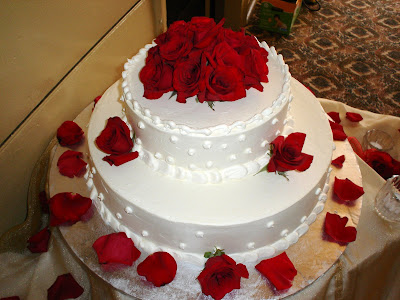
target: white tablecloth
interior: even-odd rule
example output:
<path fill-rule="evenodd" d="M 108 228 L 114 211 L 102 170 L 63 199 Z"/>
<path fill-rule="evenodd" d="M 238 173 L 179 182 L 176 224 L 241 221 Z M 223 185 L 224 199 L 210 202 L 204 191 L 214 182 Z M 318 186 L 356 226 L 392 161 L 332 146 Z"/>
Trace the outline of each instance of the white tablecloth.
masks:
<path fill-rule="evenodd" d="M 400 299 L 400 224 L 387 222 L 381 219 L 374 211 L 374 197 L 385 181 L 367 165 L 359 159 L 359 164 L 363 179 L 363 187 L 365 192 L 361 214 L 358 226 L 357 240 L 349 245 L 337 263 L 315 282 L 287 299 Z M 17 295 L 22 299 L 47 299 L 47 290 L 53 283 L 58 275 L 71 273 L 76 280 L 86 290 L 78 299 L 135 299 L 114 289 L 89 271 L 71 252 L 59 232 L 57 228 L 53 229 L 48 252 L 40 254 L 32 254 L 26 248 L 26 240 L 40 229 L 41 224 L 45 222 L 46 216 L 41 216 L 37 196 L 44 184 L 42 175 L 46 173 L 47 160 L 52 144 L 42 158 L 38 163 L 33 175 L 28 200 L 28 216 L 26 222 L 12 229 L 0 238 L 0 298 Z M 382 129 L 393 136 L 395 143 L 395 147 L 390 153 L 395 159 L 400 159 L 400 118 L 381 115 L 355 109 L 338 102 L 323 99 L 319 99 L 326 112 L 335 111 L 340 113 L 345 131 L 348 135 L 357 137 L 360 141 L 367 130 L 374 128 Z M 353 123 L 345 119 L 345 111 L 358 112 L 365 118 L 359 123 Z"/>

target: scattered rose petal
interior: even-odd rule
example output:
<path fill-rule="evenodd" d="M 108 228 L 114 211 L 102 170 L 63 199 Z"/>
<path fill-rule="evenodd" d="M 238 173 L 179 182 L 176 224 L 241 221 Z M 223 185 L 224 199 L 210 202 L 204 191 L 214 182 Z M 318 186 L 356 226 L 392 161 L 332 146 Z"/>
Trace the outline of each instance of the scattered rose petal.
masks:
<path fill-rule="evenodd" d="M 119 232 L 102 236 L 94 242 L 93 247 L 97 254 L 98 258 L 98 262 L 103 265 L 112 264 L 122 264 L 131 266 L 136 260 L 140 257 L 141 253 L 135 246 L 132 240 L 126 236 L 125 232 Z"/>
<path fill-rule="evenodd" d="M 94 100 L 94 106 L 96 106 L 96 105 L 100 99 L 101 99 L 102 95 L 97 96 Z"/>
<path fill-rule="evenodd" d="M 50 226 L 55 226 L 69 224 L 73 224 L 81 220 L 82 216 L 86 214 L 91 206 L 92 202 L 90 198 L 84 197 L 79 194 L 75 194 L 68 192 L 64 192 L 55 195 L 49 199 L 50 219 Z"/>
<path fill-rule="evenodd" d="M 341 121 L 339 113 L 337 112 L 332 111 L 332 112 L 327 113 L 332 119 L 335 123 L 340 123 Z"/>
<path fill-rule="evenodd" d="M 147 280 L 153 283 L 157 287 L 165 285 L 171 282 L 175 277 L 177 269 L 177 265 L 175 260 L 169 253 L 165 252 L 155 252 L 147 257 L 143 262 L 138 265 L 137 271 L 140 276 L 145 276 Z"/>
<path fill-rule="evenodd" d="M 61 146 L 70 146 L 79 143 L 83 138 L 84 133 L 82 129 L 75 122 L 71 121 L 65 121 L 57 130 L 57 138 Z"/>
<path fill-rule="evenodd" d="M 350 226 L 346 227 L 348 221 L 348 217 L 341 217 L 338 215 L 327 212 L 324 225 L 324 230 L 326 234 L 334 240 L 339 243 L 348 243 L 356 240 L 357 231 L 355 227 Z"/>
<path fill-rule="evenodd" d="M 361 159 L 365 160 L 364 157 L 364 151 L 363 151 L 361 143 L 354 137 L 348 137 L 348 140 L 350 144 L 351 145 L 353 150 Z"/>
<path fill-rule="evenodd" d="M 50 213 L 49 212 L 49 207 L 48 205 L 49 201 L 48 199 L 45 191 L 41 191 L 39 194 L 39 200 L 41 207 L 42 212 L 46 214 Z"/>
<path fill-rule="evenodd" d="M 53 284 L 48 290 L 48 294 L 47 299 L 50 300 L 57 300 L 74 299 L 80 296 L 85 291 L 76 281 L 70 273 L 62 275 L 58 276 L 56 280 Z"/>
<path fill-rule="evenodd" d="M 357 199 L 362 196 L 364 192 L 363 188 L 355 184 L 350 180 L 347 178 L 342 180 L 335 177 L 334 186 L 334 190 L 333 188 L 334 193 L 338 196 L 340 200 L 345 201 L 353 201 Z"/>
<path fill-rule="evenodd" d="M 130 136 L 130 131 L 128 127 L 125 122 L 118 117 L 112 117 L 107 120 L 107 123 L 105 128 L 96 139 L 96 143 L 100 150 L 108 154 L 118 155 L 130 152 L 133 146 L 133 142 Z"/>
<path fill-rule="evenodd" d="M 329 121 L 333 135 L 333 139 L 342 141 L 346 140 L 347 136 L 345 132 L 344 131 L 343 126 L 337 123 L 330 121 Z"/>
<path fill-rule="evenodd" d="M 261 261 L 255 268 L 262 274 L 274 285 L 277 290 L 284 290 L 289 288 L 292 286 L 292 282 L 297 273 L 296 269 L 285 252 L 284 252 L 279 255 L 272 258 Z"/>
<path fill-rule="evenodd" d="M 131 152 L 123 154 L 117 155 L 112 155 L 106 156 L 102 159 L 107 162 L 112 166 L 112 165 L 119 166 L 125 163 L 135 159 L 139 156 L 139 154 L 136 150 L 135 152 Z"/>
<path fill-rule="evenodd" d="M 218 300 L 222 299 L 225 295 L 235 289 L 240 289 L 240 285 L 241 277 L 248 278 L 249 274 L 245 265 L 236 263 L 233 259 L 224 254 L 220 256 L 215 256 L 208 259 L 204 268 L 197 278 L 199 280 L 202 290 L 205 295 L 209 295 Z"/>
<path fill-rule="evenodd" d="M 57 164 L 60 174 L 61 174 L 68 177 L 73 178 L 74 176 L 79 177 L 83 176 L 84 172 L 85 172 L 87 163 L 86 162 L 82 160 L 83 154 L 82 152 L 67 150 L 59 157 Z"/>
<path fill-rule="evenodd" d="M 46 227 L 28 239 L 28 244 L 27 248 L 33 253 L 40 253 L 47 252 L 48 250 L 48 246 L 50 238 L 51 233 L 48 227 Z"/>
<path fill-rule="evenodd" d="M 360 114 L 357 113 L 347 112 L 346 112 L 346 118 L 351 121 L 354 122 L 359 122 L 364 119 L 363 118 Z"/>
<path fill-rule="evenodd" d="M 345 156 L 343 155 L 340 156 L 335 159 L 330 163 L 338 168 L 342 168 L 343 166 L 343 164 L 345 160 Z"/>

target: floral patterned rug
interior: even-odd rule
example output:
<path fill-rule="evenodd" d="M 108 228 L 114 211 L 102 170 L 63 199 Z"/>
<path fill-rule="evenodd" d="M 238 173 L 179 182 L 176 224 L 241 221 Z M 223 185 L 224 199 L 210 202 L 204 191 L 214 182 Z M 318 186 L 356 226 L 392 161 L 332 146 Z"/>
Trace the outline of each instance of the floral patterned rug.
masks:
<path fill-rule="evenodd" d="M 266 41 L 269 46 L 274 46 L 284 57 L 285 61 L 289 66 L 292 76 L 312 90 L 317 97 L 340 101 L 353 107 L 383 114 L 388 114 L 400 117 L 400 2 L 387 0 L 320 0 L 321 6 L 320 11 L 312 12 L 303 6 L 290 34 L 287 36 L 262 30 L 258 25 L 261 0 L 258 1 L 246 31 L 256 36 L 261 41 Z"/>

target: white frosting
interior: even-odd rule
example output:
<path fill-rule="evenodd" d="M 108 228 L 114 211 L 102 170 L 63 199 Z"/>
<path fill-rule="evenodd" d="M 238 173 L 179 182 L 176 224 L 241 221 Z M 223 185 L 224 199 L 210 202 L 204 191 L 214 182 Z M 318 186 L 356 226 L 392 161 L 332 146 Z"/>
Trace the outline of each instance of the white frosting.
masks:
<path fill-rule="evenodd" d="M 287 172 L 289 180 L 276 174 L 263 172 L 253 176 L 246 176 L 239 180 L 224 181 L 220 178 L 221 184 L 198 184 L 174 178 L 186 178 L 187 169 L 180 168 L 172 168 L 163 173 L 174 172 L 172 178 L 153 171 L 152 162 L 143 157 L 150 154 L 141 147 L 137 147 L 141 158 L 117 167 L 111 166 L 101 159 L 106 155 L 95 146 L 94 140 L 104 128 L 106 120 L 114 115 L 122 116 L 121 93 L 119 81 L 106 92 L 96 106 L 89 124 L 88 141 L 92 167 L 86 177 L 88 188 L 92 191 L 91 196 L 102 218 L 116 231 L 124 231 L 141 250 L 149 253 L 162 250 L 170 253 L 177 258 L 202 265 L 205 260 L 203 256 L 204 252 L 211 251 L 216 247 L 223 249 L 238 262 L 252 262 L 274 256 L 283 251 L 305 234 L 318 213 L 322 210 L 328 189 L 329 167 L 332 155 L 332 134 L 325 114 L 314 96 L 299 87 L 299 83 L 296 81 L 292 83 L 292 89 L 297 91 L 291 110 L 294 121 L 294 131 L 303 132 L 307 134 L 303 152 L 313 155 L 314 159 L 309 169 L 304 172 Z M 196 157 L 199 151 L 211 151 L 215 148 L 222 152 L 238 144 L 241 152 L 250 147 L 248 143 L 253 137 L 241 130 L 234 138 L 234 144 L 230 141 L 207 140 L 213 135 L 181 135 L 179 131 L 170 129 L 158 132 L 167 135 L 163 138 L 176 148 L 183 137 L 202 140 L 197 148 L 189 144 L 184 148 L 179 148 L 186 156 L 189 149 L 196 149 L 192 157 Z M 165 157 L 170 156 L 178 161 L 178 157 L 170 153 L 163 153 L 161 149 L 156 150 Z M 157 127 L 143 118 L 146 129 Z M 203 149 L 204 141 L 211 141 L 210 149 Z M 146 143 L 149 137 L 143 135 L 136 139 Z M 260 137 L 257 145 L 261 145 L 265 139 Z M 152 108 L 143 113 L 149 115 Z M 219 160 L 209 159 L 211 161 L 216 164 Z M 242 144 L 239 140 L 246 136 Z M 253 152 L 256 146 L 250 146 Z M 117 218 L 115 214 L 120 214 L 121 218 Z M 212 178 L 215 183 L 219 178 Z M 274 121 L 275 115 L 269 121 Z M 274 137 L 268 137 L 269 142 Z M 171 137 L 175 144 L 171 143 Z"/>
<path fill-rule="evenodd" d="M 218 183 L 227 179 L 236 179 L 255 174 L 269 162 L 266 153 L 269 149 L 268 144 L 278 135 L 292 133 L 292 122 L 288 110 L 288 105 L 291 99 L 290 78 L 290 73 L 281 56 L 277 54 L 274 48 L 269 48 L 265 42 L 260 44 L 268 51 L 269 83 L 262 83 L 264 89 L 262 93 L 252 88 L 248 90 L 246 98 L 231 102 L 214 102 L 214 111 L 205 103 L 198 103 L 194 97 L 188 99 L 186 104 L 175 102 L 176 96 L 171 97 L 171 93 L 166 93 L 158 100 L 149 100 L 143 97 L 144 89 L 139 79 L 139 72 L 143 68 L 148 49 L 155 44 L 149 44 L 125 64 L 124 68 L 122 88 L 125 102 L 127 106 L 126 113 L 137 139 L 135 149 L 141 154 L 140 158 L 154 170 L 168 176 L 197 183 Z"/>

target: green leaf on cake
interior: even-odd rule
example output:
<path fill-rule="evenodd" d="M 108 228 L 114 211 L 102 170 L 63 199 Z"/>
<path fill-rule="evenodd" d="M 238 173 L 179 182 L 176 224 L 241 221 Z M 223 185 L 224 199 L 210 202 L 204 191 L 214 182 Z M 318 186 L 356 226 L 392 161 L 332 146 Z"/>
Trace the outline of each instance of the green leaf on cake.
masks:
<path fill-rule="evenodd" d="M 214 248 L 214 252 L 205 252 L 204 255 L 205 258 L 209 258 L 223 255 L 225 254 L 224 249 L 220 249 L 216 247 Z"/>

